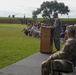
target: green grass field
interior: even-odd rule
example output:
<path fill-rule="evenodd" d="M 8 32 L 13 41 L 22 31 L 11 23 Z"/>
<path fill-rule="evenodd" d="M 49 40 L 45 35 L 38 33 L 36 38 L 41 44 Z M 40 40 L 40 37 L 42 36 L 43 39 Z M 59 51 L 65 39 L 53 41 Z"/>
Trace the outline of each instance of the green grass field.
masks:
<path fill-rule="evenodd" d="M 0 68 L 2 68 L 9 65 L 14 63 L 18 61 L 24 59 L 22 58 L 26 58 L 26 57 L 31 55 L 40 51 L 40 39 L 34 37 L 26 36 L 22 33 L 24 32 L 21 32 L 24 27 L 25 29 L 26 25 L 16 24 L 0 24 Z M 55 47 L 53 47 L 53 50 L 55 50 Z"/>
<path fill-rule="evenodd" d="M 26 36 L 22 33 L 24 32 L 21 32 L 24 27 L 26 27 L 26 25 L 14 24 L 0 24 L 0 68 L 2 68 L 6 66 L 16 62 L 24 58 L 37 52 L 39 52 L 40 48 L 40 40 L 37 38 L 32 37 L 28 36 Z"/>
<path fill-rule="evenodd" d="M 14 20 L 25 19 L 23 17 L 16 17 L 14 18 L 10 17 L 12 18 L 6 17 L 0 17 L 0 20 L 9 20 L 10 19 Z M 59 18 L 63 21 L 76 21 L 76 18 Z M 37 18 L 37 19 L 39 22 L 44 20 L 42 19 L 44 18 Z M 27 17 L 29 18 L 26 18 L 26 19 L 33 20 L 35 19 L 31 18 Z"/>

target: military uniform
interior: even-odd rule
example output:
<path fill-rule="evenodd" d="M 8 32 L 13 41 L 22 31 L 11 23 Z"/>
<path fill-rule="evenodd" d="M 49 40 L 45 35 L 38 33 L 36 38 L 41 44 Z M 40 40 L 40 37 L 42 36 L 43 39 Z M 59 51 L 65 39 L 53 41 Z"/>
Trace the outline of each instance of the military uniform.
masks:
<path fill-rule="evenodd" d="M 67 63 L 65 63 L 65 61 L 62 61 L 62 60 L 67 60 L 70 61 L 73 63 L 76 61 L 75 59 L 76 59 L 76 50 L 75 50 L 76 49 L 76 38 L 74 37 L 69 38 L 66 40 L 65 44 L 63 47 L 60 51 L 57 51 L 56 53 L 53 54 L 49 57 L 50 61 L 48 65 L 45 65 L 43 62 L 41 67 L 42 67 L 41 73 L 42 72 L 42 75 L 49 75 L 49 73 L 51 73 L 51 64 L 52 63 L 51 60 L 57 60 L 58 58 L 59 62 L 60 62 L 59 64 L 57 62 L 53 64 L 55 64 L 55 66 L 53 66 L 55 68 L 56 67 L 56 69 L 58 69 L 58 67 L 60 68 L 61 71 L 63 69 L 63 67 L 61 67 L 60 63 L 65 66 L 66 64 L 67 68 L 65 68 L 65 71 L 69 71 L 70 69 L 69 68 L 71 68 L 71 67 L 67 66 Z M 69 30 L 72 30 L 72 28 L 69 29 Z M 59 66 L 57 67 L 57 66 Z M 68 30 L 68 29 L 67 29 Z M 75 64 L 74 65 L 75 65 Z"/>
<path fill-rule="evenodd" d="M 51 29 L 53 29 L 53 38 L 52 36 L 56 49 L 59 50 L 60 50 L 60 35 L 62 27 L 62 24 L 59 18 L 56 18 L 53 26 L 51 26 Z"/>

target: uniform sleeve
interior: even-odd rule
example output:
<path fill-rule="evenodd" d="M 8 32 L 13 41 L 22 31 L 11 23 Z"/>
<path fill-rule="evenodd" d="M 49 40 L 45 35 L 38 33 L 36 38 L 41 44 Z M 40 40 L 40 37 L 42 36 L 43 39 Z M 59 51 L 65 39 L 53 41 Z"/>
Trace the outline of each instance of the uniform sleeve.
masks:
<path fill-rule="evenodd" d="M 62 50 L 59 51 L 55 53 L 51 56 L 51 59 L 70 59 L 71 56 L 73 51 L 72 50 L 74 49 L 72 44 L 73 43 L 69 42 L 67 43 L 63 46 Z"/>
<path fill-rule="evenodd" d="M 59 27 L 60 23 L 60 19 L 56 19 L 54 25 L 50 27 L 53 29 Z"/>

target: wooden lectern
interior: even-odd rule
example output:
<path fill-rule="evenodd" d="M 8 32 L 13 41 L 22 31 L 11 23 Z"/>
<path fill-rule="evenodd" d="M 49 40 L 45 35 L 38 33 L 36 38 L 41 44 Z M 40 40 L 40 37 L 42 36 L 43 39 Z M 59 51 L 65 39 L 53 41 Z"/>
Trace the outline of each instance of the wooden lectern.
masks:
<path fill-rule="evenodd" d="M 51 40 L 51 29 L 46 27 L 47 26 L 43 26 L 42 28 L 41 26 L 41 31 L 40 44 L 40 52 L 43 53 L 52 53 L 53 49 L 53 46 Z"/>

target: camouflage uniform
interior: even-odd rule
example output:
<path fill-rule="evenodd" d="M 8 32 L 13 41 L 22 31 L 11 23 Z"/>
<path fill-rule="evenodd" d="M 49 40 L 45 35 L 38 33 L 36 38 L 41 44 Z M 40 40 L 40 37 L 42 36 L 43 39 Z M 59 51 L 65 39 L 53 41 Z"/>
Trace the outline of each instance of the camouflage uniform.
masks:
<path fill-rule="evenodd" d="M 54 41 L 55 46 L 57 50 L 60 50 L 60 35 L 62 27 L 62 24 L 59 18 L 56 18 L 56 19 L 53 26 L 51 26 L 51 30 L 52 28 L 54 32 L 53 33 L 53 37 L 52 37 Z"/>
<path fill-rule="evenodd" d="M 68 66 L 67 65 L 68 64 L 64 62 L 66 61 L 63 62 L 62 60 L 66 60 L 71 61 L 73 64 L 75 59 L 76 59 L 76 49 L 75 51 L 76 47 L 76 38 L 74 37 L 70 38 L 68 38 L 65 43 L 65 44 L 61 50 L 56 52 L 57 53 L 52 54 L 48 59 L 50 59 L 50 61 L 48 65 L 45 65 L 43 62 L 41 66 L 42 70 L 41 71 L 42 75 L 49 75 L 51 72 L 51 62 L 52 64 L 51 60 L 55 61 L 56 60 L 58 59 L 59 60 L 61 64 L 65 66 L 66 64 L 67 67 L 68 68 L 65 68 L 65 71 L 69 71 L 69 67 L 70 68 L 72 67 Z M 61 65 L 56 62 L 57 63 L 53 63 L 56 65 L 52 67 L 56 67 L 58 69 L 57 67 L 59 67 L 62 71 L 63 67 L 61 67 Z M 76 64 L 74 64 L 74 65 L 75 65 Z"/>

